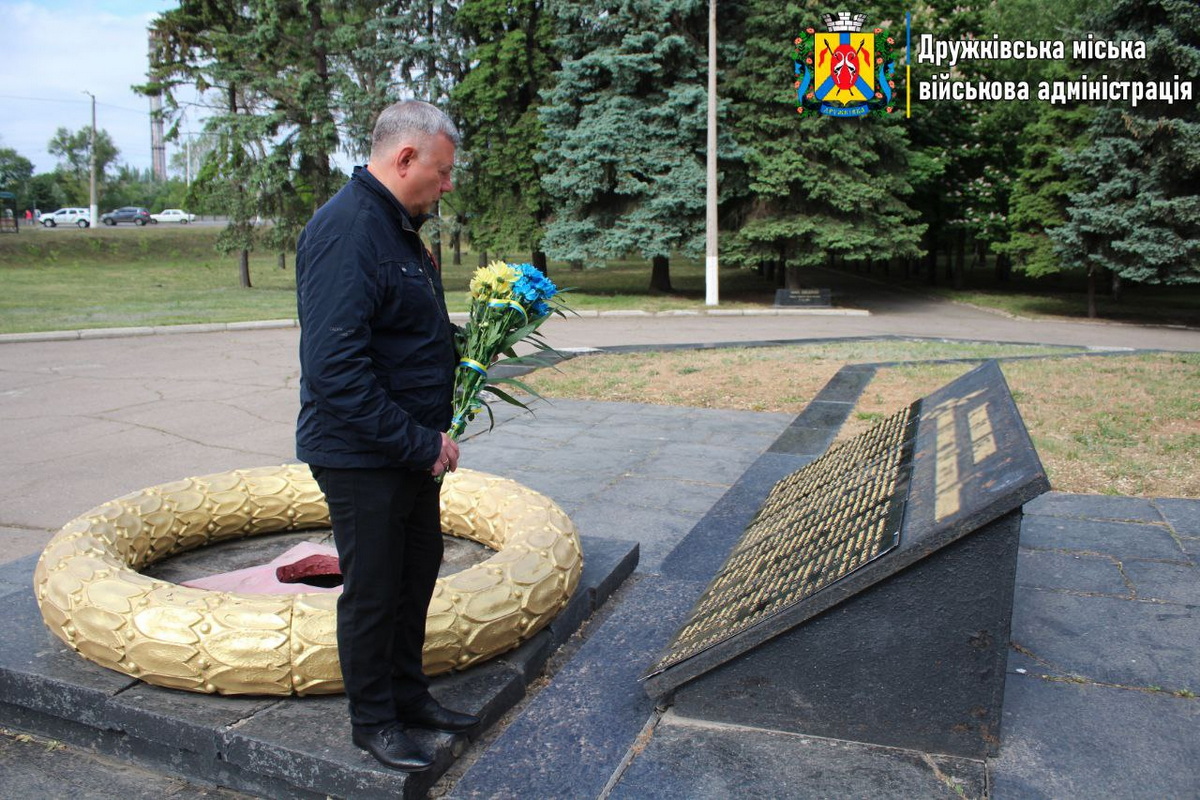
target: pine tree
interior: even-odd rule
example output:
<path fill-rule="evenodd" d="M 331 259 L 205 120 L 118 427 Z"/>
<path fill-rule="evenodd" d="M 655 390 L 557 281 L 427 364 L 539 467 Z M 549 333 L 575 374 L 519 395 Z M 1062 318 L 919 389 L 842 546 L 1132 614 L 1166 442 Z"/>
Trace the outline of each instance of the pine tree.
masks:
<path fill-rule="evenodd" d="M 1194 96 L 1176 102 L 1144 101 L 1136 105 L 1115 101 L 1099 111 L 1088 130 L 1091 145 L 1063 161 L 1068 175 L 1078 180 L 1083 188 L 1072 196 L 1067 221 L 1051 233 L 1065 267 L 1085 268 L 1089 276 L 1089 315 L 1095 316 L 1095 283 L 1101 269 L 1111 270 L 1117 279 L 1145 283 L 1179 284 L 1200 282 L 1200 109 Z M 1200 74 L 1200 6 L 1190 0 L 1120 0 L 1094 21 L 1097 38 L 1146 42 L 1145 61 L 1111 61 L 1104 64 L 1109 77 L 1170 82 L 1177 76 L 1196 90 L 1195 76 Z"/>
<path fill-rule="evenodd" d="M 1021 164 L 1016 171 L 1008 214 L 1008 239 L 994 246 L 999 255 L 1010 259 L 1015 268 L 1034 278 L 1061 272 L 1062 264 L 1048 233 L 1066 221 L 1070 195 L 1083 188 L 1079 180 L 1065 174 L 1063 163 L 1067 156 L 1086 147 L 1088 140 L 1082 135 L 1095 112 L 1091 107 L 1061 108 L 1045 104 L 1035 109 L 1036 117 L 1020 134 Z"/>
<path fill-rule="evenodd" d="M 804 270 L 840 257 L 850 261 L 916 257 L 923 228 L 905 199 L 913 192 L 907 178 L 910 145 L 900 121 L 891 115 L 836 119 L 806 111 L 798 113 L 791 57 L 791 36 L 821 23 L 822 6 L 815 3 L 781 5 L 770 0 L 752 0 L 743 5 L 740 26 L 745 48 L 731 72 L 727 91 L 734 104 L 733 130 L 744 155 L 749 186 L 739 208 L 740 228 L 723 242 L 723 260 L 740 266 L 776 269 L 791 289 L 804 283 Z"/>
<path fill-rule="evenodd" d="M 559 259 L 595 262 L 636 254 L 652 260 L 651 289 L 670 292 L 669 258 L 675 252 L 698 257 L 704 248 L 705 198 L 707 0 L 662 0 L 658 2 L 587 2 L 551 2 L 548 7 L 556 13 L 562 62 L 551 89 L 544 93 L 540 116 L 546 143 L 539 160 L 545 171 L 541 182 L 554 203 L 555 215 L 547 227 L 543 246 L 548 255 Z"/>
<path fill-rule="evenodd" d="M 541 90 L 546 87 L 558 63 L 553 51 L 553 24 L 542 0 L 465 0 L 456 14 L 456 27 L 471 46 L 470 57 L 474 66 L 452 90 L 452 105 L 464 138 L 462 152 L 466 175 L 447 204 L 458 207 L 467 219 L 472 243 L 479 249 L 500 252 L 523 250 L 531 254 L 531 262 L 545 273 L 545 255 L 541 250 L 542 228 L 550 213 L 548 198 L 540 183 L 543 169 L 535 157 L 545 141 L 538 113 Z"/>

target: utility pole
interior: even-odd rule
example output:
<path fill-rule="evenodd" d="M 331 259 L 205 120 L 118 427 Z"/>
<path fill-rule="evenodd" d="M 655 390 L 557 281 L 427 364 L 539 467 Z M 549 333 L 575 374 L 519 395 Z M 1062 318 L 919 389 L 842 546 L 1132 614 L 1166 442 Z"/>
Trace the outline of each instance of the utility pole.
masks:
<path fill-rule="evenodd" d="M 187 187 L 190 188 L 192 180 L 191 159 L 191 147 L 190 149 L 192 131 L 183 131 L 185 137 L 185 182 Z"/>
<path fill-rule="evenodd" d="M 719 304 L 718 244 L 717 175 L 717 0 L 709 0 L 708 75 L 707 161 L 706 234 L 706 261 L 705 272 L 706 306 L 715 306 Z"/>
<path fill-rule="evenodd" d="M 97 226 L 99 217 L 98 210 L 96 183 L 96 98 L 90 91 L 82 90 L 91 97 L 91 117 L 90 156 L 90 194 L 89 217 L 89 226 Z"/>

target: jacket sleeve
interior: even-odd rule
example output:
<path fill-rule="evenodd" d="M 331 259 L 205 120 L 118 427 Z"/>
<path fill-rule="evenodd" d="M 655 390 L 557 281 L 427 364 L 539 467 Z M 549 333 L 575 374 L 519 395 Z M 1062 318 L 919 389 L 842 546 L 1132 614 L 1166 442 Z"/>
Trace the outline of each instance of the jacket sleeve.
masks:
<path fill-rule="evenodd" d="M 393 401 L 373 371 L 369 351 L 371 334 L 370 323 L 379 305 L 378 264 L 372 245 L 360 237 L 336 235 L 306 242 L 303 274 L 298 271 L 298 300 L 302 330 L 300 350 L 301 372 L 313 400 L 322 411 L 340 421 L 349 434 L 371 444 L 411 469 L 424 469 L 432 466 L 441 452 L 441 432 L 420 425 L 400 405 Z"/>

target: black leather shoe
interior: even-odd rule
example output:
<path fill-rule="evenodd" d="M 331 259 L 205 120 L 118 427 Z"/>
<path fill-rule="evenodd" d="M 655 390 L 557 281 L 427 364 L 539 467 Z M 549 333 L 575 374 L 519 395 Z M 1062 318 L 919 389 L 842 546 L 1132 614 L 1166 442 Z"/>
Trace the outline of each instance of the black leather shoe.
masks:
<path fill-rule="evenodd" d="M 376 760 L 388 767 L 406 772 L 418 772 L 426 770 L 431 767 L 433 762 L 406 734 L 397 723 L 372 733 L 353 730 L 352 737 L 354 744 L 370 753 Z"/>
<path fill-rule="evenodd" d="M 458 733 L 466 731 L 479 724 L 480 719 L 473 715 L 452 710 L 443 706 L 430 696 L 420 704 L 408 708 L 398 714 L 399 720 L 409 726 L 436 730 L 449 733 Z"/>

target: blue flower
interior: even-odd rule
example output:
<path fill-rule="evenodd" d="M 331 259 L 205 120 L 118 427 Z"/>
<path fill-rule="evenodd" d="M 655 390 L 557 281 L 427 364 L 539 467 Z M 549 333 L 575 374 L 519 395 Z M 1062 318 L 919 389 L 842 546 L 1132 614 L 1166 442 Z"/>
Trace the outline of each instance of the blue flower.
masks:
<path fill-rule="evenodd" d="M 554 296 L 558 291 L 555 285 L 544 275 L 529 263 L 513 264 L 513 269 L 517 272 L 518 278 L 513 289 L 515 295 L 520 298 L 524 306 L 531 309 L 536 316 L 542 316 L 549 312 L 547 308 L 543 313 L 537 310 L 538 306 L 545 308 L 544 301 Z"/>

